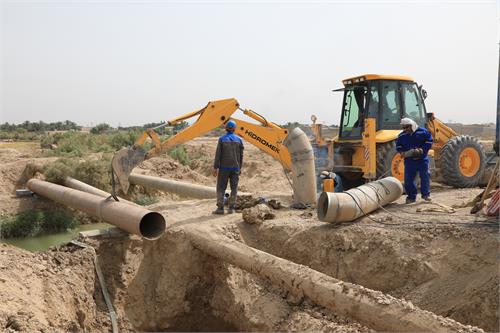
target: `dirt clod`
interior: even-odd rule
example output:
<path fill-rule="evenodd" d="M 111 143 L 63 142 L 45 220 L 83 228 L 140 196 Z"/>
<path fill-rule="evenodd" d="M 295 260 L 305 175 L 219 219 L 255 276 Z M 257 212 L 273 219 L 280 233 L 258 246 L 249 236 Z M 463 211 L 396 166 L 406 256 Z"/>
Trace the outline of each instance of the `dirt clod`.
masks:
<path fill-rule="evenodd" d="M 259 204 L 255 206 L 250 208 L 247 208 L 242 211 L 243 219 L 246 223 L 251 224 L 260 224 L 264 222 L 264 220 L 274 219 L 275 215 L 267 205 L 263 204 Z"/>

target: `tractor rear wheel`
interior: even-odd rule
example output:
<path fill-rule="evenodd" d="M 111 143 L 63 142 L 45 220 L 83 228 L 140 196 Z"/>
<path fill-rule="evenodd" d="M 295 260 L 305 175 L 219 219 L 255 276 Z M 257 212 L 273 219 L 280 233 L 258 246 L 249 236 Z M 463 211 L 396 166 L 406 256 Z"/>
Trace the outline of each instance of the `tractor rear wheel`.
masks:
<path fill-rule="evenodd" d="M 479 184 L 485 168 L 485 155 L 483 147 L 476 138 L 468 135 L 461 135 L 452 138 L 444 145 L 440 152 L 441 158 L 440 162 L 442 175 L 446 183 L 454 187 L 463 188 L 474 187 Z"/>
<path fill-rule="evenodd" d="M 377 145 L 377 155 L 376 161 L 377 167 L 376 169 L 377 179 L 385 177 L 391 176 L 396 178 L 402 182 L 404 181 L 404 160 L 396 150 L 396 145 L 395 141 L 392 141 Z"/>

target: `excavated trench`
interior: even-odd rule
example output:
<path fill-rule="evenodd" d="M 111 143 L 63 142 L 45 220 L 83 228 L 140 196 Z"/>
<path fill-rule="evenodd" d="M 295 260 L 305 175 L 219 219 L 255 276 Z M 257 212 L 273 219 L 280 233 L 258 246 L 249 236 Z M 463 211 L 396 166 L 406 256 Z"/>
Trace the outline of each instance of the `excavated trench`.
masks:
<path fill-rule="evenodd" d="M 477 233 L 473 230 L 451 227 L 429 230 L 424 227 L 404 231 L 356 225 L 335 228 L 329 225 L 301 220 L 279 219 L 256 226 L 234 221 L 217 223 L 208 232 L 220 233 L 223 237 L 238 240 L 258 249 L 312 268 L 327 275 L 411 301 L 418 307 L 456 320 L 464 324 L 478 326 L 487 331 L 498 331 L 498 281 L 497 240 L 494 234 Z M 351 318 L 343 316 L 316 305 L 301 297 L 297 297 L 259 277 L 212 257 L 197 249 L 189 242 L 185 230 L 181 227 L 171 229 L 159 240 L 146 243 L 132 235 L 117 239 L 103 239 L 98 242 L 98 253 L 117 312 L 121 329 L 139 331 L 368 331 L 372 328 L 366 327 Z"/>

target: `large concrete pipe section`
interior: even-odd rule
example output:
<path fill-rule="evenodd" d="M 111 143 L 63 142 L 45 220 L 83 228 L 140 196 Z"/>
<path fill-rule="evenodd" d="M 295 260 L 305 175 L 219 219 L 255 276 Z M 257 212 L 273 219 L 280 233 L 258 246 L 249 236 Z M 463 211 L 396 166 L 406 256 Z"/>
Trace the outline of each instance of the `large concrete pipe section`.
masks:
<path fill-rule="evenodd" d="M 400 181 L 393 177 L 388 177 L 353 188 L 345 192 L 337 193 L 323 192 L 320 196 L 318 201 L 317 210 L 318 219 L 323 222 L 338 223 L 352 221 L 385 205 L 398 199 L 403 193 L 403 187 Z"/>
<path fill-rule="evenodd" d="M 138 235 L 149 240 L 154 240 L 160 237 L 164 233 L 166 226 L 164 217 L 159 213 L 150 211 L 144 208 L 100 197 L 93 194 L 83 192 L 37 179 L 32 179 L 27 182 L 27 187 L 33 192 L 42 196 L 86 213 L 92 216 L 99 218 L 124 230 L 129 233 Z"/>
<path fill-rule="evenodd" d="M 293 199 L 294 203 L 309 205 L 315 205 L 317 197 L 316 190 L 316 181 L 314 155 L 312 146 L 306 134 L 299 128 L 294 128 L 288 135 L 284 141 L 284 144 L 289 150 L 292 162 L 292 182 L 294 198 Z"/>
<path fill-rule="evenodd" d="M 189 197 L 201 199 L 205 199 L 216 198 L 217 196 L 215 187 L 211 187 L 172 180 L 133 173 L 129 175 L 129 183 L 139 185 L 149 188 L 154 188 L 163 191 L 178 194 L 185 197 Z"/>
<path fill-rule="evenodd" d="M 478 328 L 463 325 L 451 319 L 442 317 L 428 311 L 423 310 L 406 301 L 351 283 L 339 280 L 305 266 L 294 263 L 248 246 L 240 242 L 218 234 L 214 231 L 208 232 L 204 229 L 200 229 L 197 224 L 183 226 L 184 233 L 196 248 L 214 257 L 268 280 L 275 285 L 288 291 L 298 297 L 304 296 L 316 304 L 332 310 L 336 313 L 350 317 L 374 330 L 386 332 L 483 332 Z"/>

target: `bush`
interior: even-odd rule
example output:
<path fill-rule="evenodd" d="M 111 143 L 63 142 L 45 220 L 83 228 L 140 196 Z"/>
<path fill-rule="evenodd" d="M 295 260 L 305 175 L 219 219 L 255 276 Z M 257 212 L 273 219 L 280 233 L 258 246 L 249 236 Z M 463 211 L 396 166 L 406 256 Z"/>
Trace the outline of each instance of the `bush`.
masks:
<path fill-rule="evenodd" d="M 45 212 L 44 216 L 43 231 L 46 232 L 57 232 L 64 231 L 68 229 L 73 228 L 77 225 L 77 221 L 73 214 L 68 211 L 62 210 L 50 212 Z"/>
<path fill-rule="evenodd" d="M 56 139 L 55 136 L 48 135 L 44 134 L 40 139 L 40 147 L 43 149 L 50 149 L 52 145 L 56 143 Z"/>
<path fill-rule="evenodd" d="M 109 141 L 110 146 L 115 150 L 118 150 L 123 148 L 132 146 L 140 135 L 142 131 L 134 130 L 131 130 L 127 131 L 121 131 L 110 136 Z"/>
<path fill-rule="evenodd" d="M 179 145 L 168 151 L 168 155 L 178 161 L 183 165 L 188 165 L 190 161 L 190 159 L 186 149 L 184 145 Z"/>
<path fill-rule="evenodd" d="M 110 183 L 111 185 L 110 175 L 111 155 L 104 154 L 100 160 L 88 160 L 81 162 L 75 159 L 65 158 L 61 158 L 44 166 L 44 174 L 47 181 L 61 184 L 65 178 L 69 176 L 93 186 L 101 189 L 107 191 L 111 190 Z"/>
<path fill-rule="evenodd" d="M 110 174 L 111 160 L 110 156 L 105 155 L 102 159 L 93 161 L 86 161 L 79 163 L 73 173 L 72 177 L 90 185 L 96 187 L 105 191 L 111 191 L 111 183 Z"/>
<path fill-rule="evenodd" d="M 41 138 L 41 148 L 50 148 L 50 145 L 55 144 L 57 145 L 57 149 L 46 152 L 48 156 L 56 156 L 81 157 L 94 152 L 102 152 L 109 153 L 117 151 L 124 147 L 129 147 L 133 145 L 142 132 L 135 128 L 134 130 L 120 131 L 110 134 L 101 134 L 89 135 L 88 133 L 72 132 L 68 132 L 51 136 L 46 135 Z M 152 144 L 146 143 L 143 148 L 146 149 Z"/>
<path fill-rule="evenodd" d="M 38 211 L 27 211 L 17 214 L 19 215 L 7 217 L 2 220 L 0 226 L 0 233 L 3 238 L 28 237 L 34 236 L 40 233 L 42 229 L 43 219 L 44 217 L 42 212 Z"/>
<path fill-rule="evenodd" d="M 133 201 L 137 204 L 143 206 L 147 206 L 158 202 L 159 200 L 157 197 L 145 195 L 143 195 L 138 197 Z"/>
<path fill-rule="evenodd" d="M 57 183 L 61 184 L 66 176 L 73 176 L 78 163 L 76 160 L 65 158 L 61 158 L 53 162 L 45 165 L 43 169 L 46 180 L 50 182 Z"/>
<path fill-rule="evenodd" d="M 0 220 L 0 236 L 4 238 L 33 237 L 48 232 L 57 232 L 64 231 L 69 228 L 73 228 L 78 224 L 73 214 L 69 211 L 62 210 L 50 211 L 42 211 L 28 210 L 13 216 L 5 217 Z"/>
<path fill-rule="evenodd" d="M 90 130 L 90 133 L 95 134 L 100 134 L 105 132 L 111 129 L 111 127 L 110 125 L 105 123 L 102 123 L 97 125 Z"/>

